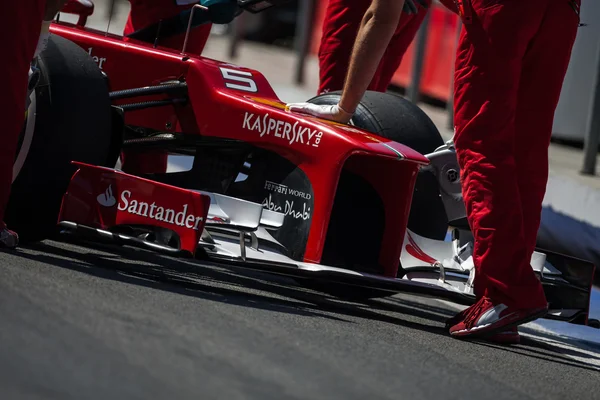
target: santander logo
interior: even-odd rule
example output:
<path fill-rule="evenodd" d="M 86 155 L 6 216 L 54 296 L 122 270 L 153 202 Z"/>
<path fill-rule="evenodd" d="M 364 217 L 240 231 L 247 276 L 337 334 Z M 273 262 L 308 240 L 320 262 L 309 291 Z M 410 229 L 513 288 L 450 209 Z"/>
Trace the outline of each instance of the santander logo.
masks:
<path fill-rule="evenodd" d="M 99 204 L 105 207 L 111 207 L 115 205 L 116 204 L 116 200 L 113 194 L 112 189 L 112 185 L 109 185 L 105 192 L 96 197 Z"/>
<path fill-rule="evenodd" d="M 200 223 L 205 219 L 200 217 L 188 213 L 189 204 L 185 204 L 181 210 L 176 210 L 158 205 L 156 202 L 148 203 L 134 199 L 132 192 L 128 190 L 124 190 L 121 194 L 117 206 L 118 210 L 157 221 L 160 221 L 198 231 Z M 111 184 L 104 193 L 100 194 L 97 198 L 98 203 L 104 207 L 113 207 L 117 202 L 112 190 Z"/>

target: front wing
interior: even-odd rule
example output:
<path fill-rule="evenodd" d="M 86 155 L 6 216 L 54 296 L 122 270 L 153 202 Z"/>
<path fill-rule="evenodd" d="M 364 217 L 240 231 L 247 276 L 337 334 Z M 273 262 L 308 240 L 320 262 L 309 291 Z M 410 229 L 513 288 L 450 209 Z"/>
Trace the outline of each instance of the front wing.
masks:
<path fill-rule="evenodd" d="M 473 270 L 468 246 L 459 249 L 456 242 L 433 241 L 408 231 L 404 242 L 401 264 L 405 273 L 402 277 L 392 278 L 340 268 L 293 260 L 286 255 L 286 249 L 271 236 L 270 232 L 279 228 L 283 222 L 283 214 L 265 210 L 261 205 L 225 196 L 180 188 L 129 175 L 114 169 L 76 163 L 79 168 L 74 176 L 64 197 L 58 223 L 63 230 L 92 239 L 145 248 L 173 256 L 190 257 L 207 257 L 211 260 L 279 275 L 315 280 L 377 291 L 385 295 L 405 293 L 442 299 L 465 305 L 473 304 L 475 300 L 472 288 Z M 592 263 L 550 252 L 535 252 L 532 265 L 542 283 L 551 309 L 545 318 L 587 325 L 592 284 L 595 267 Z M 166 234 L 165 241 L 156 239 Z"/>

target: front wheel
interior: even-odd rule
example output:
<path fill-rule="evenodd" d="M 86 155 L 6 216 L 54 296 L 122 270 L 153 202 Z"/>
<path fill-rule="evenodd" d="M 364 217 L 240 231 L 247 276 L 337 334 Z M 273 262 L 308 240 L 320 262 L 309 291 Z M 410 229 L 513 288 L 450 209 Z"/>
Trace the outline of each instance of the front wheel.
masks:
<path fill-rule="evenodd" d="M 40 76 L 37 86 L 30 98 L 31 102 L 28 109 L 14 162 L 11 194 L 6 212 L 6 223 L 18 233 L 24 242 L 43 240 L 55 231 L 63 195 L 76 169 L 71 161 L 77 161 L 98 165 L 109 166 L 108 157 L 111 141 L 111 103 L 106 79 L 88 53 L 74 43 L 56 35 L 52 35 L 45 51 L 40 54 L 38 61 Z"/>
<path fill-rule="evenodd" d="M 365 95 L 359 105 L 350 123 L 355 126 L 382 137 L 407 146 L 424 155 L 431 153 L 445 143 L 435 125 L 428 116 L 416 105 L 402 97 L 394 94 L 368 91 Z M 417 177 L 408 224 L 408 228 L 419 235 L 434 239 L 444 240 L 448 229 L 448 221 L 440 193 L 437 178 L 430 172 L 422 170 Z M 356 191 L 361 183 L 360 178 L 346 172 L 340 179 L 336 196 L 339 211 L 332 214 L 327 237 L 335 237 L 333 244 L 322 256 L 322 264 L 339 266 L 339 260 L 350 259 L 361 260 L 361 248 L 356 246 L 349 249 L 347 244 L 353 242 L 354 230 L 349 227 L 345 216 L 355 214 L 353 210 L 357 203 L 350 200 L 356 197 Z M 322 292 L 326 292 L 337 297 L 355 300 L 389 296 L 389 292 L 310 281 L 305 281 L 303 285 Z M 324 105 L 338 104 L 341 92 L 337 91 L 310 98 L 309 103 Z M 350 265 L 343 265 L 349 269 L 357 269 Z M 399 278 L 403 274 L 400 267 Z M 370 210 L 371 215 L 376 211 Z M 383 213 L 383 209 L 377 211 Z"/>
<path fill-rule="evenodd" d="M 427 114 L 416 105 L 403 97 L 394 94 L 368 91 L 365 95 L 359 105 L 350 123 L 355 126 L 382 137 L 404 145 L 424 155 L 431 153 L 444 144 L 444 140 L 436 127 Z M 419 235 L 433 239 L 444 240 L 448 227 L 447 217 L 439 191 L 437 179 L 431 172 L 421 170 L 416 182 L 408 225 L 409 229 Z M 341 92 L 332 92 L 309 99 L 310 103 L 325 105 L 338 104 Z"/>

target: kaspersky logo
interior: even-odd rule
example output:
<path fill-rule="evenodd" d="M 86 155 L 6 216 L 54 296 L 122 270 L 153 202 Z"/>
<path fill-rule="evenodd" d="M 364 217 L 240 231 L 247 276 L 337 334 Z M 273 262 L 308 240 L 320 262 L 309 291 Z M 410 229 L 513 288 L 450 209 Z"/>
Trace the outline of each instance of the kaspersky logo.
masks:
<path fill-rule="evenodd" d="M 158 205 L 156 202 L 150 203 L 139 201 L 133 198 L 133 194 L 130 190 L 125 190 L 121 193 L 117 208 L 121 211 L 158 221 L 166 222 L 166 223 L 190 229 L 198 230 L 200 222 L 204 221 L 204 217 L 199 217 L 188 213 L 189 204 L 185 204 L 182 211 L 180 211 Z M 97 196 L 98 203 L 104 207 L 110 208 L 118 203 L 113 193 L 112 185 L 109 185 L 105 192 Z"/>

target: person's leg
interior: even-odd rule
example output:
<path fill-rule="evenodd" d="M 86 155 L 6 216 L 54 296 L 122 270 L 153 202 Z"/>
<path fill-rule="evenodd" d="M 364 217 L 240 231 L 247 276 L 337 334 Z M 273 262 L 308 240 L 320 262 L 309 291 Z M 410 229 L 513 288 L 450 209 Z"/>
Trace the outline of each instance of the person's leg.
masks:
<path fill-rule="evenodd" d="M 370 4 L 368 0 L 330 0 L 327 8 L 322 31 L 322 36 L 318 53 L 320 81 L 317 93 L 321 94 L 342 89 L 347 72 L 353 45 L 363 17 Z M 428 10 L 419 6 L 421 11 L 417 14 L 402 14 L 399 23 L 397 31 L 392 39 L 375 75 L 367 90 L 385 92 L 389 85 L 405 54 L 421 24 Z"/>
<path fill-rule="evenodd" d="M 329 0 L 322 29 L 322 35 L 318 53 L 320 82 L 317 94 L 321 94 L 342 89 L 350 60 L 352 49 L 364 15 L 371 3 L 369 0 Z M 373 90 L 370 85 L 369 90 Z"/>
<path fill-rule="evenodd" d="M 29 69 L 39 38 L 44 15 L 45 1 L 9 1 L 4 3 L 2 7 L 6 17 L 0 25 L 0 37 L 7 38 L 17 38 L 17 40 L 6 40 L 3 47 L 3 56 L 7 62 L 0 62 L 0 78 L 3 82 L 4 89 L 0 101 L 0 119 L 4 122 L 0 135 L 0 231 L 6 229 L 3 222 L 5 209 L 9 199 L 12 182 L 13 164 L 15 157 L 19 134 L 23 126 L 25 109 Z"/>
<path fill-rule="evenodd" d="M 557 106 L 578 28 L 579 18 L 566 0 L 550 2 L 541 27 L 528 49 L 524 59 L 516 118 L 516 162 L 518 173 L 518 183 L 522 204 L 524 227 L 524 238 L 529 258 L 535 249 L 541 216 L 542 204 L 546 189 L 548 177 L 548 149 L 551 137 L 555 110 Z M 575 2 L 579 6 L 580 0 Z"/>
<path fill-rule="evenodd" d="M 515 121 L 523 58 L 531 41 L 541 25 L 548 0 L 531 0 L 527 2 L 500 0 L 472 0 L 473 22 L 464 25 L 457 52 L 455 79 L 455 144 L 462 174 L 463 194 L 469 220 L 475 239 L 473 257 L 476 270 L 475 289 L 478 297 L 486 296 L 515 309 L 546 307 L 546 301 L 543 290 L 531 267 L 524 239 L 522 202 L 518 184 L 515 143 L 516 135 Z"/>
<path fill-rule="evenodd" d="M 388 89 L 392 79 L 402 62 L 404 55 L 414 39 L 429 9 L 419 6 L 419 12 L 416 14 L 402 14 L 398 28 L 388 47 L 383 59 L 377 79 L 374 85 L 374 90 L 384 92 Z M 427 0 L 428 6 L 431 7 L 431 0 Z"/>

